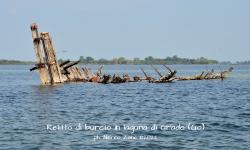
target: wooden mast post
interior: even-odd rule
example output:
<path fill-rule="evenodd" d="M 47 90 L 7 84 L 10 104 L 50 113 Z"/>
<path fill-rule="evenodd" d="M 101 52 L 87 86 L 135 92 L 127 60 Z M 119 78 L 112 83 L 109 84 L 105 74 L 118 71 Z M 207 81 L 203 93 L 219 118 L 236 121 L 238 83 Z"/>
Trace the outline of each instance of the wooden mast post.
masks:
<path fill-rule="evenodd" d="M 41 51 L 40 43 L 40 39 L 38 31 L 38 27 L 36 23 L 32 23 L 31 28 L 32 36 L 33 40 L 34 48 L 36 55 L 36 61 L 37 63 L 35 68 L 37 68 L 39 72 L 40 76 L 40 81 L 41 79 L 42 84 L 46 84 L 50 83 L 50 81 L 48 75 L 48 71 L 45 64 L 44 59 L 44 54 L 42 50 Z"/>
<path fill-rule="evenodd" d="M 50 37 L 48 32 L 42 32 L 41 35 L 41 37 L 45 54 L 46 62 L 47 60 L 48 69 L 50 77 L 50 82 L 51 84 L 64 82 L 62 78 L 61 73 L 58 62 L 57 61 L 55 52 L 53 48 L 52 41 Z"/>

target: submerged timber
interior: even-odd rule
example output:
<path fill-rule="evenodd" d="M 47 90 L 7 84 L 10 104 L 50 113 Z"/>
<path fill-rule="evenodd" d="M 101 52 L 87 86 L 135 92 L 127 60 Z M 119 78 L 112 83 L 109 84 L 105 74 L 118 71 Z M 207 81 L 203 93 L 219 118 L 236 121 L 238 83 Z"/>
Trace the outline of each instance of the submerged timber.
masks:
<path fill-rule="evenodd" d="M 163 67 L 169 72 L 166 74 L 162 74 L 155 66 L 151 65 L 152 69 L 155 71 L 159 78 L 150 77 L 145 71 L 143 67 L 139 67 L 144 75 L 144 77 L 137 76 L 131 77 L 127 74 L 120 76 L 116 74 L 111 75 L 109 74 L 103 74 L 103 65 L 100 66 L 96 72 L 92 72 L 90 68 L 84 67 L 81 68 L 76 66 L 80 61 L 71 61 L 67 60 L 59 64 L 56 55 L 49 32 L 41 32 L 39 35 L 37 23 L 33 23 L 31 26 L 31 30 L 34 47 L 36 55 L 36 64 L 30 71 L 38 70 L 40 77 L 41 83 L 50 85 L 62 83 L 67 82 L 91 82 L 107 84 L 109 83 L 118 84 L 116 83 L 137 82 L 146 81 L 150 83 L 169 83 L 174 81 L 195 80 L 204 80 L 221 79 L 221 80 L 225 79 L 228 75 L 234 68 L 231 67 L 227 70 L 221 72 L 217 72 L 217 73 L 212 70 L 208 72 L 204 72 L 204 71 L 200 74 L 188 77 L 180 77 L 176 76 L 177 71 L 172 69 L 163 63 Z"/>

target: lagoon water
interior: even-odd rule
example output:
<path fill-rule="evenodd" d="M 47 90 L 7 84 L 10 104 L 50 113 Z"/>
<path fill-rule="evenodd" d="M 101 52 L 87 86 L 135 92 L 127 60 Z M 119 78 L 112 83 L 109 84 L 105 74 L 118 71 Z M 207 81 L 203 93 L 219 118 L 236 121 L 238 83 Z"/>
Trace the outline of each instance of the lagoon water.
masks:
<path fill-rule="evenodd" d="M 116 84 L 74 83 L 70 83 L 53 86 L 41 86 L 38 73 L 28 71 L 33 66 L 23 65 L 1 65 L 0 71 L 0 149 L 114 149 L 209 149 L 250 149 L 250 65 L 234 66 L 235 69 L 229 77 L 223 81 L 219 80 L 193 81 L 177 81 L 173 83 L 161 84 L 151 84 L 147 82 Z M 139 126 L 151 126 L 155 123 L 158 127 L 162 125 L 175 126 L 181 125 L 185 127 L 185 130 L 162 130 L 159 128 L 155 130 L 138 130 L 133 133 L 129 130 L 82 130 L 58 129 L 57 125 L 72 126 L 72 127 L 79 124 L 83 124 L 99 126 L 105 125 L 113 127 L 116 125 Z M 228 68 L 230 66 L 214 65 L 175 65 L 170 67 L 177 69 L 179 75 L 190 75 L 199 73 L 204 70 L 209 70 L 213 68 L 218 71 Z M 103 71 L 109 73 L 127 73 L 132 76 L 135 75 L 144 75 L 139 71 L 139 66 L 125 65 L 106 65 Z M 94 140 L 95 135 L 104 136 L 117 137 L 132 136 L 136 138 L 143 136 L 156 137 L 156 139 L 104 139 Z M 188 123 L 198 126 L 203 124 L 205 128 L 198 130 L 187 130 Z M 149 66 L 145 66 L 145 71 L 152 75 L 157 76 Z M 56 126 L 54 131 L 48 129 L 48 125 Z M 162 72 L 166 70 L 160 66 L 157 66 Z M 90 66 L 95 70 L 98 66 Z"/>

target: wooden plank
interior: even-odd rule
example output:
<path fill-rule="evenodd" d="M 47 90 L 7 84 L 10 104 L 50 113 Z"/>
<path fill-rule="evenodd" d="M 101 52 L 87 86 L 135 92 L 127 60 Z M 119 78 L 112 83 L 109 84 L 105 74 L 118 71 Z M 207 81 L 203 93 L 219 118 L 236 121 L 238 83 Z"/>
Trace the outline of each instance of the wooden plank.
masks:
<path fill-rule="evenodd" d="M 65 74 L 61 74 L 64 72 L 63 67 L 60 67 L 61 76 L 62 80 L 62 82 L 67 82 L 68 80 L 68 76 Z"/>
<path fill-rule="evenodd" d="M 162 64 L 165 68 L 169 70 L 170 73 L 174 73 L 173 72 L 171 69 L 171 68 L 164 64 Z"/>
<path fill-rule="evenodd" d="M 76 69 L 76 70 L 78 74 L 80 80 L 84 80 L 84 77 L 81 71 L 77 66 Z"/>
<path fill-rule="evenodd" d="M 41 35 L 41 37 L 45 54 L 45 59 L 46 57 L 49 73 L 50 77 L 51 81 L 50 79 L 51 84 L 58 83 L 64 82 L 63 81 L 61 75 L 61 73 L 58 62 L 57 61 L 54 49 L 53 48 L 52 41 L 50 37 L 48 32 L 42 32 Z"/>
<path fill-rule="evenodd" d="M 158 72 L 156 73 L 161 77 L 163 77 L 161 73 L 157 70 L 157 68 L 152 65 L 150 66 L 156 71 L 154 72 Z"/>
<path fill-rule="evenodd" d="M 148 79 L 148 76 L 144 70 L 143 67 L 140 67 L 140 68 L 143 73 L 146 79 L 147 77 Z"/>
<path fill-rule="evenodd" d="M 68 67 L 68 70 L 70 74 L 68 74 L 69 81 L 74 81 L 75 79 L 74 72 L 71 66 L 69 69 Z"/>
<path fill-rule="evenodd" d="M 84 80 L 87 80 L 87 76 L 86 78 L 84 71 L 80 68 L 77 67 L 77 68 L 79 71 L 81 75 Z"/>
<path fill-rule="evenodd" d="M 72 67 L 73 72 L 74 76 L 74 81 L 80 81 L 81 79 L 79 78 L 81 78 L 76 68 L 77 67 Z"/>
<path fill-rule="evenodd" d="M 79 79 L 79 77 L 78 72 L 77 72 L 75 67 L 72 67 L 72 69 L 74 77 L 74 81 L 78 81 Z"/>
<path fill-rule="evenodd" d="M 48 84 L 50 83 L 50 79 L 48 75 L 48 71 L 45 64 L 44 59 L 43 60 L 44 54 L 42 50 L 41 51 L 40 39 L 38 31 L 38 27 L 36 23 L 33 23 L 31 26 L 32 37 L 33 39 L 34 49 L 36 54 L 36 58 L 37 66 L 41 66 L 39 67 L 37 67 L 40 77 L 41 83 L 44 84 Z"/>
<path fill-rule="evenodd" d="M 89 68 L 85 67 L 83 69 L 85 75 L 88 79 L 88 80 L 92 78 L 93 76 L 93 74 Z"/>
<path fill-rule="evenodd" d="M 85 79 L 89 80 L 89 78 L 86 70 L 85 67 L 82 68 L 83 74 L 85 77 Z"/>

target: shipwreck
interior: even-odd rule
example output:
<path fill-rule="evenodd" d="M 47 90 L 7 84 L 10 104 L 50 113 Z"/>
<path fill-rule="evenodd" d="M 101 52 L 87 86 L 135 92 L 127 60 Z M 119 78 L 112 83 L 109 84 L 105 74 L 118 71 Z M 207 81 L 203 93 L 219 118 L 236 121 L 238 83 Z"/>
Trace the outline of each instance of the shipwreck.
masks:
<path fill-rule="evenodd" d="M 167 74 L 162 74 L 155 66 L 151 65 L 152 69 L 156 72 L 159 78 L 150 77 L 145 71 L 142 66 L 140 68 L 145 77 L 137 76 L 131 77 L 127 74 L 120 76 L 116 74 L 111 75 L 109 74 L 103 74 L 103 65 L 101 65 L 96 72 L 92 72 L 90 68 L 85 67 L 81 67 L 75 66 L 81 61 L 72 61 L 68 60 L 64 62 L 59 63 L 56 56 L 55 50 L 53 47 L 52 40 L 48 32 L 44 32 L 38 33 L 38 26 L 36 23 L 32 23 L 30 28 L 31 30 L 34 47 L 35 52 L 36 56 L 36 63 L 34 67 L 29 70 L 31 71 L 38 70 L 40 77 L 41 83 L 44 85 L 49 85 L 58 84 L 66 82 L 90 82 L 101 83 L 105 84 L 110 83 L 117 84 L 115 83 L 137 82 L 146 81 L 150 83 L 169 83 L 174 81 L 195 80 L 204 80 L 221 79 L 221 80 L 225 79 L 228 75 L 233 69 L 233 67 L 231 67 L 227 70 L 215 73 L 213 69 L 212 71 L 204 72 L 204 71 L 197 75 L 185 77 L 177 77 L 177 71 L 172 69 L 168 65 L 162 64 L 168 72 Z"/>

